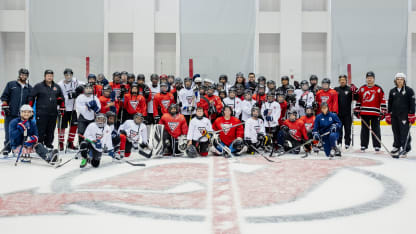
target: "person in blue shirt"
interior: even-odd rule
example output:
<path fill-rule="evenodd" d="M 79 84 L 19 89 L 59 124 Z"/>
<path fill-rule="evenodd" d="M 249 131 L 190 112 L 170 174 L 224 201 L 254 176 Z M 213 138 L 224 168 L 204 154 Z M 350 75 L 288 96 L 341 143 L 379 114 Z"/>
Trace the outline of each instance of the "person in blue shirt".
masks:
<path fill-rule="evenodd" d="M 321 104 L 321 113 L 317 115 L 314 124 L 314 128 L 312 132 L 313 138 L 314 140 L 318 140 L 322 142 L 326 156 L 331 158 L 335 156 L 341 156 L 341 152 L 336 145 L 339 134 L 339 129 L 340 131 L 342 125 L 336 113 L 330 112 L 328 106 L 325 102 Z"/>

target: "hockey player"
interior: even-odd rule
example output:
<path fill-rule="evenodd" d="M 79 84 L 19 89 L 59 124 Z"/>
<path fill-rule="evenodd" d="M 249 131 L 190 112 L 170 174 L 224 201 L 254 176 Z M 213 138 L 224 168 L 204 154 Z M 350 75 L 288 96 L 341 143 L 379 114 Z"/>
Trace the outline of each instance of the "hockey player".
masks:
<path fill-rule="evenodd" d="M 278 89 L 278 90 L 282 90 L 286 95 L 287 93 L 287 89 L 289 85 L 289 77 L 287 76 L 282 76 L 281 79 L 281 84 L 282 84 Z"/>
<path fill-rule="evenodd" d="M 115 128 L 116 116 L 115 112 L 109 111 L 105 113 L 105 115 L 107 119 L 107 125 L 110 129 L 112 142 L 114 151 L 114 158 L 119 159 L 120 159 L 119 148 L 120 150 L 120 136 L 117 129 Z"/>
<path fill-rule="evenodd" d="M 96 97 L 100 97 L 102 94 L 102 89 L 103 87 L 101 85 L 97 84 L 97 78 L 95 74 L 88 74 L 87 81 L 88 79 L 88 84 L 90 84 L 93 88 L 93 93 Z"/>
<path fill-rule="evenodd" d="M 313 138 L 314 140 L 321 141 L 323 145 L 324 151 L 327 157 L 341 156 L 341 153 L 336 144 L 337 142 L 339 130 L 341 127 L 341 123 L 338 117 L 335 113 L 329 111 L 328 104 L 325 102 L 320 105 L 321 113 L 322 114 L 318 114 L 315 119 L 314 128 L 312 132 Z"/>
<path fill-rule="evenodd" d="M 395 77 L 395 82 L 396 87 L 390 90 L 389 94 L 388 107 L 388 112 L 386 115 L 386 122 L 392 125 L 393 137 L 394 135 L 393 149 L 391 152 L 394 158 L 398 158 L 401 156 L 405 157 L 411 149 L 411 138 L 409 133 L 410 129 L 410 124 L 414 124 L 416 119 L 415 112 L 415 95 L 413 89 L 407 86 L 406 85 L 406 75 L 402 73 L 397 73 Z"/>
<path fill-rule="evenodd" d="M 164 155 L 166 156 L 179 153 L 178 146 L 178 140 L 179 136 L 183 135 L 187 135 L 188 131 L 188 126 L 186 122 L 185 118 L 182 114 L 178 114 L 179 109 L 176 104 L 172 103 L 168 109 L 168 113 L 164 113 L 159 122 L 159 124 L 164 125 L 163 140 L 165 148 Z"/>
<path fill-rule="evenodd" d="M 115 92 L 116 99 L 118 100 L 120 99 L 121 87 L 121 76 L 120 72 L 114 72 L 112 76 L 113 76 L 113 81 L 109 83 L 109 84 L 114 92 Z"/>
<path fill-rule="evenodd" d="M 242 111 L 241 119 L 242 121 L 246 121 L 248 119 L 252 116 L 252 108 L 257 105 L 256 104 L 255 100 L 252 99 L 252 91 L 249 89 L 248 88 L 245 92 L 245 97 L 241 104 L 241 113 Z"/>
<path fill-rule="evenodd" d="M 366 75 L 366 80 L 367 84 L 360 87 L 358 94 L 358 99 L 356 105 L 354 109 L 354 113 L 357 118 L 361 118 L 363 122 L 365 121 L 371 128 L 371 129 L 381 141 L 380 126 L 380 120 L 383 120 L 387 111 L 386 101 L 384 97 L 384 93 L 383 89 L 379 86 L 375 84 L 375 75 L 372 71 L 368 71 Z M 361 151 L 364 152 L 368 148 L 369 140 L 369 133 L 370 129 L 363 123 L 362 122 L 360 138 L 361 142 Z M 372 134 L 372 140 L 374 149 L 376 152 L 380 151 L 381 142 L 378 141 L 376 137 Z"/>
<path fill-rule="evenodd" d="M 174 80 L 174 85 L 173 85 L 171 90 L 169 91 L 173 94 L 175 102 L 178 103 L 179 103 L 178 94 L 179 93 L 182 88 L 183 90 L 183 83 L 181 78 L 180 77 L 176 77 Z"/>
<path fill-rule="evenodd" d="M 348 79 L 346 75 L 339 75 L 339 82 L 340 86 L 335 88 L 338 94 L 338 106 L 343 108 L 338 108 L 338 116 L 341 122 L 343 127 L 341 127 L 339 134 L 338 144 L 340 145 L 342 143 L 342 139 L 344 131 L 345 131 L 344 141 L 345 149 L 349 149 L 351 141 L 352 114 L 351 106 L 355 96 L 357 89 L 353 83 L 351 86 L 347 86 Z"/>
<path fill-rule="evenodd" d="M 238 84 L 235 86 L 236 90 L 236 97 L 240 99 L 241 101 L 244 100 L 244 93 L 245 89 L 243 85 L 242 84 Z"/>
<path fill-rule="evenodd" d="M 8 82 L 1 96 L 2 106 L 2 114 L 4 118 L 4 125 L 5 135 L 4 148 L 2 151 L 3 155 L 7 155 L 10 153 L 11 149 L 9 142 L 9 125 L 10 121 L 11 121 L 19 116 L 20 109 L 21 105 L 29 103 L 29 97 L 32 90 L 32 86 L 27 82 L 29 75 L 29 70 L 22 68 L 18 72 L 18 80 Z"/>
<path fill-rule="evenodd" d="M 93 89 L 91 85 L 86 85 L 84 89 L 84 93 L 79 96 L 76 100 L 76 110 L 78 114 L 78 134 L 80 135 L 84 135 L 84 133 L 89 124 L 93 122 L 96 114 L 100 112 L 101 105 L 99 99 L 93 95 Z M 82 138 L 80 137 L 78 142 L 82 142 Z"/>
<path fill-rule="evenodd" d="M 128 73 L 127 76 L 127 81 L 126 86 L 125 86 L 127 90 L 130 90 L 133 83 L 135 83 L 135 75 L 131 73 Z"/>
<path fill-rule="evenodd" d="M 35 85 L 31 92 L 30 103 L 32 107 L 36 101 L 36 122 L 39 133 L 39 142 L 43 144 L 50 149 L 54 148 L 52 144 L 54 139 L 54 135 L 58 114 L 62 116 L 65 112 L 65 108 L 64 97 L 60 87 L 53 81 L 54 75 L 53 71 L 48 69 L 44 73 L 44 81 L 41 82 Z M 59 112 L 57 111 L 57 107 L 59 107 Z"/>
<path fill-rule="evenodd" d="M 281 114 L 279 118 L 279 126 L 281 126 L 286 118 L 286 114 L 288 106 L 288 104 L 286 100 L 286 96 L 283 90 L 279 90 L 278 92 L 277 90 L 277 100 L 280 105 L 281 110 Z"/>
<path fill-rule="evenodd" d="M 227 96 L 227 94 L 225 90 L 222 90 L 218 92 L 219 94 L 219 96 L 222 102 Z"/>
<path fill-rule="evenodd" d="M 115 98 L 115 94 L 112 90 L 111 86 L 110 85 L 106 85 L 103 89 L 103 94 L 99 99 L 101 107 L 100 112 L 105 114 L 106 113 L 109 111 L 116 113 L 118 112 L 118 105 L 116 105 Z"/>
<path fill-rule="evenodd" d="M 267 93 L 270 92 L 276 93 L 277 89 L 276 91 L 276 84 L 274 80 L 268 80 L 267 83 Z"/>
<path fill-rule="evenodd" d="M 123 84 L 127 84 L 128 74 L 128 72 L 127 71 L 123 71 L 120 73 L 121 79 L 121 83 Z"/>
<path fill-rule="evenodd" d="M 64 79 L 58 83 L 63 93 L 65 100 L 65 110 L 64 114 L 62 118 L 62 122 L 58 122 L 58 130 L 59 148 L 60 152 L 64 150 L 65 133 L 65 129 L 70 126 L 68 137 L 67 146 L 65 146 L 71 150 L 78 150 L 74 144 L 74 140 L 76 135 L 77 129 L 77 114 L 75 110 L 75 100 L 78 95 L 76 89 L 81 85 L 79 81 L 74 77 L 73 78 L 73 73 L 72 69 L 66 68 L 64 71 Z"/>
<path fill-rule="evenodd" d="M 264 102 L 266 102 L 267 97 L 266 96 L 265 90 L 265 86 L 260 84 L 257 87 L 257 91 L 252 97 L 252 98 L 256 103 L 257 106 L 261 109 Z"/>
<path fill-rule="evenodd" d="M 309 138 L 312 138 L 312 135 L 309 136 L 310 133 L 311 135 L 314 126 L 315 118 L 313 107 L 310 105 L 306 107 L 306 112 L 304 116 L 300 117 L 300 121 L 301 120 L 304 122 L 305 128 L 308 134 Z"/>
<path fill-rule="evenodd" d="M 266 78 L 263 76 L 259 76 L 257 80 L 258 81 L 258 85 L 262 85 L 262 86 L 266 87 Z"/>
<path fill-rule="evenodd" d="M 10 146 L 12 150 L 15 154 L 29 154 L 35 152 L 43 159 L 47 162 L 53 164 L 58 161 L 58 150 L 49 151 L 45 148 L 43 144 L 38 142 L 38 130 L 36 124 L 34 119 L 33 121 L 33 108 L 29 105 L 26 104 L 21 106 L 20 111 L 20 117 L 13 119 L 10 123 L 9 129 L 10 139 Z"/>
<path fill-rule="evenodd" d="M 168 113 L 168 109 L 171 105 L 171 104 L 175 103 L 174 97 L 173 97 L 172 93 L 168 92 L 168 84 L 166 83 L 161 83 L 160 86 L 160 93 L 157 93 L 154 98 L 153 105 L 153 112 L 155 124 L 157 124 L 163 114 Z"/>
<path fill-rule="evenodd" d="M 192 87 L 197 87 L 198 89 L 202 87 L 203 86 L 202 83 L 202 79 L 200 77 L 196 77 L 195 79 L 195 76 L 193 80 L 194 82 L 194 86 Z"/>
<path fill-rule="evenodd" d="M 139 95 L 140 95 L 144 96 L 147 102 L 147 103 L 152 100 L 151 90 L 150 90 L 149 86 L 145 84 L 145 76 L 142 74 L 138 74 L 137 77 L 137 82 L 139 89 Z"/>
<path fill-rule="evenodd" d="M 147 106 L 148 118 L 147 122 L 150 124 L 156 123 L 155 122 L 154 117 L 154 113 L 153 108 L 154 110 L 154 106 L 153 104 L 155 95 L 159 93 L 160 91 L 159 81 L 159 77 L 157 74 L 153 74 L 150 76 L 151 84 L 150 86 L 149 84 L 150 92 L 150 97 L 147 101 Z"/>
<path fill-rule="evenodd" d="M 222 84 L 224 90 L 225 90 L 227 94 L 228 96 L 228 92 L 231 87 L 231 86 L 228 82 L 228 76 L 224 74 L 221 74 L 219 77 L 219 83 Z"/>
<path fill-rule="evenodd" d="M 136 113 L 132 119 L 127 120 L 121 125 L 119 129 L 120 139 L 120 145 L 119 152 L 115 155 L 116 159 L 130 156 L 132 147 L 135 149 L 138 149 L 138 147 L 144 148 L 148 147 L 147 127 L 143 122 L 144 118 L 141 113 Z M 150 157 L 147 154 L 146 157 Z"/>
<path fill-rule="evenodd" d="M 84 168 L 88 162 L 95 168 L 99 167 L 103 149 L 106 149 L 108 153 L 111 157 L 114 157 L 114 151 L 112 142 L 111 129 L 107 124 L 107 120 L 105 115 L 101 113 L 98 113 L 95 119 L 95 122 L 91 122 L 86 129 L 84 135 L 82 136 L 83 140 L 80 144 L 80 150 L 82 158 L 80 168 Z"/>
<path fill-rule="evenodd" d="M 240 98 L 236 97 L 236 89 L 233 87 L 231 87 L 229 91 L 229 93 L 228 97 L 224 98 L 223 102 L 225 106 L 229 106 L 231 107 L 233 111 L 232 115 L 238 118 L 240 117 L 242 110 L 241 111 L 242 105 L 241 107 L 242 102 Z"/>
<path fill-rule="evenodd" d="M 139 88 L 137 83 L 132 83 L 131 86 L 130 93 L 124 95 L 124 105 L 123 107 L 126 111 L 126 115 L 127 115 L 125 119 L 131 120 L 136 113 L 141 113 L 143 118 L 147 116 L 147 108 L 146 103 L 147 105 L 145 98 L 141 95 L 139 93 Z"/>
<path fill-rule="evenodd" d="M 246 120 L 244 132 L 244 140 L 248 147 L 247 153 L 251 154 L 256 152 L 258 151 L 253 149 L 263 148 L 265 141 L 265 128 L 264 121 L 258 117 L 260 117 L 260 109 L 257 107 L 253 107 L 251 110 L 251 117 Z"/>
<path fill-rule="evenodd" d="M 334 89 L 330 88 L 330 80 L 329 78 L 325 78 L 321 81 L 322 87 L 322 89 L 317 92 L 315 97 L 318 108 L 316 111 L 318 115 L 320 112 L 320 105 L 325 102 L 328 104 L 329 110 L 331 112 L 338 113 L 338 94 Z"/>
<path fill-rule="evenodd" d="M 211 123 L 208 118 L 204 117 L 204 111 L 202 107 L 197 107 L 196 112 L 196 117 L 191 120 L 189 126 L 189 128 L 187 136 L 188 144 L 188 148 L 193 146 L 201 156 L 208 156 L 209 142 L 208 138 L 203 136 L 209 132 L 213 131 Z"/>
<path fill-rule="evenodd" d="M 109 84 L 109 83 L 105 76 L 103 75 L 105 74 L 99 73 L 97 76 L 97 84 L 102 86 L 103 87 Z"/>
<path fill-rule="evenodd" d="M 278 153 L 283 153 L 283 152 L 294 148 L 302 144 L 309 139 L 307 133 L 305 126 L 303 121 L 297 118 L 297 114 L 296 111 L 288 111 L 288 119 L 286 119 L 281 127 L 281 131 L 279 131 L 277 141 L 278 147 Z M 304 149 L 306 153 L 310 152 L 311 148 L 309 143 L 308 145 L 305 145 Z M 292 153 L 299 154 L 300 152 L 300 147 L 294 149 Z"/>
<path fill-rule="evenodd" d="M 203 96 L 200 93 L 200 100 L 197 105 L 203 107 L 205 115 L 213 122 L 218 116 L 218 113 L 221 113 L 223 106 L 221 100 L 218 96 L 214 95 L 215 87 L 213 86 L 209 86 L 207 90 L 207 94 Z"/>
<path fill-rule="evenodd" d="M 312 106 L 312 105 L 314 101 L 314 94 L 310 91 L 309 90 L 309 84 L 307 80 L 304 80 L 300 82 L 301 89 L 297 89 L 294 91 L 296 96 L 296 103 L 295 108 L 300 117 L 305 115 L 305 110 L 306 106 Z"/>
<path fill-rule="evenodd" d="M 188 125 L 192 115 L 195 114 L 195 110 L 198 102 L 199 102 L 199 98 L 198 91 L 193 89 L 192 88 L 192 80 L 188 77 L 187 76 L 184 80 L 184 85 L 185 87 L 179 91 L 178 96 L 179 102 L 181 106 L 181 112 L 184 116 Z"/>
<path fill-rule="evenodd" d="M 318 77 L 315 75 L 311 75 L 309 81 L 310 81 L 310 85 L 309 89 L 315 96 L 316 94 L 321 88 L 318 84 Z"/>
<path fill-rule="evenodd" d="M 216 119 L 212 127 L 214 131 L 223 130 L 219 134 L 219 139 L 214 139 L 213 144 L 212 151 L 217 155 L 222 155 L 228 151 L 223 148 L 227 147 L 231 153 L 236 155 L 240 155 L 245 152 L 247 148 L 244 144 L 243 140 L 244 134 L 244 129 L 242 125 L 235 127 L 231 127 L 241 123 L 241 121 L 235 117 L 232 116 L 232 108 L 226 105 L 223 110 L 223 116 Z"/>
<path fill-rule="evenodd" d="M 275 96 L 275 94 L 271 92 L 270 91 L 267 95 L 267 102 L 266 102 L 262 105 L 261 112 L 263 114 L 263 118 L 265 122 L 266 131 L 269 135 L 273 137 L 273 141 L 276 143 L 278 130 L 279 122 L 278 122 L 281 115 L 281 111 L 280 104 L 278 103 L 274 100 Z"/>

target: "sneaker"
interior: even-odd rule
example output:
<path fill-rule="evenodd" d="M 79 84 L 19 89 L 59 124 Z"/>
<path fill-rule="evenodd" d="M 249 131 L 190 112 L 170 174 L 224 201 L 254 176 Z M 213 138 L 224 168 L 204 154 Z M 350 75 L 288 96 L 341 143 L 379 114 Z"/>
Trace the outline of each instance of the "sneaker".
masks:
<path fill-rule="evenodd" d="M 365 151 L 367 148 L 368 147 L 362 146 L 361 147 L 361 152 L 365 152 Z"/>
<path fill-rule="evenodd" d="M 400 148 L 393 147 L 393 148 L 390 153 L 392 154 L 396 154 L 400 152 Z"/>
<path fill-rule="evenodd" d="M 63 142 L 59 142 L 59 151 L 64 151 L 64 143 Z"/>
<path fill-rule="evenodd" d="M 80 168 L 84 168 L 87 164 L 88 160 L 85 158 L 83 158 L 80 164 Z"/>
<path fill-rule="evenodd" d="M 380 147 L 374 147 L 374 149 L 377 153 L 378 152 L 380 151 Z"/>

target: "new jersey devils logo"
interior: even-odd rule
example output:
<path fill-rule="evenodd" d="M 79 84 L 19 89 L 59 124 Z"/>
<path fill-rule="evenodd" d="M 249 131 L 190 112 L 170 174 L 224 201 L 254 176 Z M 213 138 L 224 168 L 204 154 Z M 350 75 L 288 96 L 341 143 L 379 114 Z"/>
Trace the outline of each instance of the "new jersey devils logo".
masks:
<path fill-rule="evenodd" d="M 369 90 L 369 91 L 364 92 L 363 97 L 363 102 L 372 102 L 375 98 L 375 93 Z"/>

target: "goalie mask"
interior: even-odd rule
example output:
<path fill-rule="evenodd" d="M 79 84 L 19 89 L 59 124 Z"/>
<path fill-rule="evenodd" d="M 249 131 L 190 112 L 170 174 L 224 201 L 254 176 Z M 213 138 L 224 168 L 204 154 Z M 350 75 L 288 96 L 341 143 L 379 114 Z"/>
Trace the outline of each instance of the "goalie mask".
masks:
<path fill-rule="evenodd" d="M 98 113 L 95 119 L 95 121 L 96 123 L 99 128 L 104 128 L 106 124 L 107 120 L 106 116 L 102 113 Z"/>

